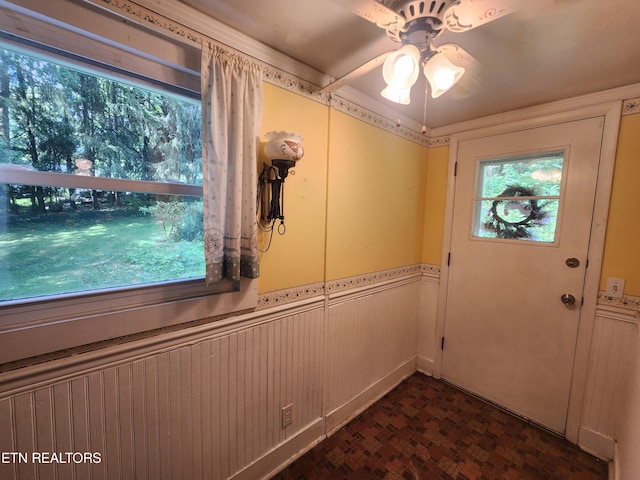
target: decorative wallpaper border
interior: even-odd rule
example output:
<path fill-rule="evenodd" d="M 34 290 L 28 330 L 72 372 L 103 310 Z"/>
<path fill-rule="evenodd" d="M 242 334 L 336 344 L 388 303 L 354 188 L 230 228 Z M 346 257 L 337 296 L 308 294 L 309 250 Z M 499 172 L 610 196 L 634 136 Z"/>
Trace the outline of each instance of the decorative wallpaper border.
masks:
<path fill-rule="evenodd" d="M 195 44 L 202 44 L 204 36 L 196 31 L 167 18 L 135 3 L 125 0 L 89 0 L 91 3 L 107 5 L 111 11 L 116 11 L 125 16 L 137 20 L 138 22 L 172 34 Z"/>
<path fill-rule="evenodd" d="M 361 287 L 377 283 L 384 281 L 391 280 L 408 275 L 421 273 L 421 264 L 416 264 L 402 267 L 349 277 L 331 281 L 327 283 L 326 289 L 328 294 L 330 294 L 349 289 Z"/>
<path fill-rule="evenodd" d="M 268 83 L 279 87 L 320 103 L 327 105 L 330 100 L 330 95 L 319 91 L 321 88 L 294 75 L 270 65 L 265 65 L 263 69 L 263 80 Z"/>
<path fill-rule="evenodd" d="M 411 141 L 428 147 L 430 143 L 430 135 L 420 133 L 398 124 L 397 121 L 393 121 L 385 117 L 360 106 L 333 93 L 329 100 L 329 106 L 341 112 L 351 116 L 364 122 L 376 126 L 394 134 L 405 138 Z"/>
<path fill-rule="evenodd" d="M 598 294 L 598 299 L 597 304 L 611 306 L 634 311 L 640 314 L 640 296 L 625 295 L 621 298 L 617 298 L 606 296 L 604 291 L 600 291 Z"/>
<path fill-rule="evenodd" d="M 257 309 L 260 310 L 298 301 L 327 294 L 335 293 L 341 291 L 375 284 L 384 281 L 400 278 L 407 275 L 420 274 L 439 277 L 440 273 L 440 265 L 416 264 L 407 266 L 345 278 L 324 283 L 323 282 L 269 292 L 259 295 Z"/>
<path fill-rule="evenodd" d="M 429 147 L 433 147 L 448 146 L 450 143 L 450 136 L 446 136 L 430 137 L 429 140 Z"/>
<path fill-rule="evenodd" d="M 420 265 L 421 271 L 422 274 L 426 275 L 435 276 L 439 277 L 441 272 L 441 267 L 440 265 L 436 265 L 424 263 Z"/>
<path fill-rule="evenodd" d="M 259 294 L 257 310 L 261 310 L 310 298 L 375 284 L 381 282 L 400 278 L 407 275 L 420 274 L 431 277 L 439 278 L 441 273 L 441 266 L 437 265 L 422 263 L 339 279 L 324 283 L 322 282 Z M 615 298 L 606 296 L 604 291 L 600 291 L 598 295 L 597 304 L 615 307 L 640 313 L 640 296 L 625 295 L 621 298 Z"/>
<path fill-rule="evenodd" d="M 640 98 L 635 98 L 633 99 L 623 100 L 622 115 L 640 114 Z"/>
<path fill-rule="evenodd" d="M 279 305 L 286 304 L 311 298 L 324 295 L 325 293 L 325 283 L 315 283 L 307 285 L 279 290 L 274 291 L 258 295 L 258 301 L 257 310 L 275 307 Z"/>

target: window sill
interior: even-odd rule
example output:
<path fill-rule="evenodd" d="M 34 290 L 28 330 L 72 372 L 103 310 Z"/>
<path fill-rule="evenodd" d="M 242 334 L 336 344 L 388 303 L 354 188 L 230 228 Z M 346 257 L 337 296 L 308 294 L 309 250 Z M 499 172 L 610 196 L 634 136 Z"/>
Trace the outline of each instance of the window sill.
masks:
<path fill-rule="evenodd" d="M 177 298 L 175 290 L 188 287 L 178 286 L 131 290 L 119 295 L 90 295 L 73 298 L 61 299 L 56 302 L 40 302 L 32 304 L 8 306 L 0 310 L 0 364 L 11 362 L 126 336 L 232 313 L 257 308 L 257 280 L 242 279 L 238 291 L 199 294 L 188 298 Z M 65 309 L 74 310 L 74 314 L 65 314 Z M 123 302 L 124 297 L 137 302 Z M 57 303 L 56 308 L 52 309 L 52 303 Z M 172 295 L 163 297 L 168 293 Z"/>

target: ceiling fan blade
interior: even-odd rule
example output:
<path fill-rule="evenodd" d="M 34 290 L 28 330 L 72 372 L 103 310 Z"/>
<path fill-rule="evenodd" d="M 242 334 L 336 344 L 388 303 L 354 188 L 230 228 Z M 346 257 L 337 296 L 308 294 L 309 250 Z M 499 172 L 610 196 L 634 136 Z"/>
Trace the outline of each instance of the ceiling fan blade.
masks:
<path fill-rule="evenodd" d="M 405 20 L 399 15 L 381 3 L 375 0 L 337 0 L 337 3 L 349 9 L 361 17 L 386 30 L 397 31 L 404 26 Z"/>
<path fill-rule="evenodd" d="M 452 43 L 446 43 L 433 48 L 437 51 L 441 52 L 453 63 L 458 66 L 465 68 L 465 73 L 455 85 L 447 94 L 450 97 L 458 99 L 469 97 L 478 94 L 487 80 L 488 72 L 481 63 L 459 45 Z"/>
<path fill-rule="evenodd" d="M 394 51 L 388 51 L 377 56 L 341 77 L 323 87 L 320 91 L 321 93 L 332 92 L 344 86 L 359 77 L 382 65 L 386 59 Z"/>
<path fill-rule="evenodd" d="M 452 7 L 445 13 L 444 22 L 447 29 L 453 32 L 462 32 L 467 31 L 490 22 L 503 16 L 510 14 L 531 4 L 531 0 L 461 0 L 459 4 Z"/>

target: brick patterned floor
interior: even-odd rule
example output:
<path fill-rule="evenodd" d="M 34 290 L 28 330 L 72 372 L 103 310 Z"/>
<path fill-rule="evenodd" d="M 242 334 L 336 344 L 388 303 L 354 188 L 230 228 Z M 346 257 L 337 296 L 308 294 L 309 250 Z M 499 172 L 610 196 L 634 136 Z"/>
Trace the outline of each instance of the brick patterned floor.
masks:
<path fill-rule="evenodd" d="M 562 438 L 531 425 L 520 419 L 441 381 L 416 373 L 344 427 L 275 476 L 273 480 L 304 479 L 373 479 L 434 480 L 438 479 L 475 480 L 499 479 L 504 480 L 607 480 L 608 463 L 598 460 Z"/>

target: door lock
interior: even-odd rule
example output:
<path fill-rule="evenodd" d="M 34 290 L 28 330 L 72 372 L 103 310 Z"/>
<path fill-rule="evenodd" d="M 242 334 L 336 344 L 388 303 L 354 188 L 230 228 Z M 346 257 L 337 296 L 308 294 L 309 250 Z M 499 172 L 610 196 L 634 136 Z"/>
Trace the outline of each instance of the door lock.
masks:
<path fill-rule="evenodd" d="M 564 305 L 567 306 L 571 306 L 575 305 L 576 301 L 575 297 L 571 294 L 566 293 L 561 296 L 561 300 Z"/>

